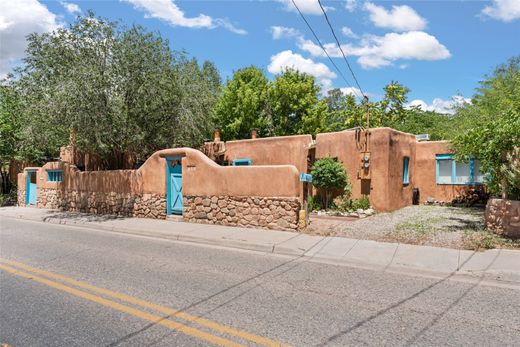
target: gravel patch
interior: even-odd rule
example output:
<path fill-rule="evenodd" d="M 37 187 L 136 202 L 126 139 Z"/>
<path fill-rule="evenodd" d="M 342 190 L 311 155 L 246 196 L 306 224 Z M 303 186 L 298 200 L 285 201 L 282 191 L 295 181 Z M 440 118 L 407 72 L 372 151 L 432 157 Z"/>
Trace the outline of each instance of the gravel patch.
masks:
<path fill-rule="evenodd" d="M 394 212 L 386 213 L 380 213 L 370 217 L 353 221 L 329 220 L 325 219 L 311 218 L 311 222 L 307 232 L 313 234 L 379 241 L 404 243 L 453 248 L 473 249 L 503 247 L 520 247 L 520 245 L 485 231 L 484 220 L 484 208 L 475 208 L 444 206 L 431 206 L 421 205 L 419 206 L 409 206 Z"/>

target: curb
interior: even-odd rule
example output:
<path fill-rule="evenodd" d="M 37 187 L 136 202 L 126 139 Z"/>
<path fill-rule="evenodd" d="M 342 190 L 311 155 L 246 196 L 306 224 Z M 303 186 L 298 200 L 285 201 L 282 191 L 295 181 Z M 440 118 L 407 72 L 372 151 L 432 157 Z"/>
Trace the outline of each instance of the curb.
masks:
<path fill-rule="evenodd" d="M 1 217 L 53 224 L 102 230 L 116 233 L 157 238 L 162 239 L 214 246 L 287 256 L 295 256 L 300 257 L 304 260 L 311 260 L 328 264 L 358 268 L 375 271 L 413 275 L 419 275 L 438 278 L 462 278 L 473 282 L 477 280 L 481 282 L 496 282 L 515 289 L 520 289 L 520 272 L 499 271 L 495 270 L 485 271 L 479 271 L 459 270 L 450 272 L 433 270 L 426 267 L 391 263 L 385 266 L 379 264 L 322 256 L 315 253 L 311 255 L 306 255 L 309 251 L 321 242 L 321 240 L 307 250 L 301 248 L 297 249 L 271 243 L 261 243 L 243 242 L 225 238 L 219 239 L 173 233 L 165 233 L 149 232 L 142 229 L 138 230 L 119 227 L 99 225 L 94 222 L 76 221 L 53 217 L 40 218 L 42 217 L 31 218 L 23 215 L 2 215 Z"/>

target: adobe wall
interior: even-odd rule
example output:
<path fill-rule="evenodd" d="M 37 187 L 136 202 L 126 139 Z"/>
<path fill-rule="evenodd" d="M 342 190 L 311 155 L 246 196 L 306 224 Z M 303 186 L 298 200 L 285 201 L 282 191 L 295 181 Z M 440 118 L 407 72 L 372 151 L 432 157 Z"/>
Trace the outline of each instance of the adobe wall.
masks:
<path fill-rule="evenodd" d="M 48 208 L 58 208 L 64 210 L 94 213 L 155 218 L 166 218 L 166 157 L 182 156 L 183 182 L 183 194 L 186 198 L 185 212 L 197 211 L 197 201 L 216 197 L 220 201 L 240 201 L 245 197 L 263 198 L 249 203 L 250 210 L 241 210 L 240 214 L 236 213 L 238 220 L 217 219 L 201 218 L 187 214 L 187 221 L 212 221 L 219 224 L 258 226 L 253 223 L 236 224 L 241 220 L 247 220 L 247 213 L 251 213 L 253 207 L 259 208 L 263 206 L 260 202 L 267 198 L 288 204 L 296 216 L 299 209 L 299 197 L 300 187 L 298 170 L 293 165 L 236 167 L 223 167 L 216 164 L 199 151 L 189 148 L 179 148 L 159 151 L 155 153 L 137 170 L 92 171 L 80 172 L 75 166 L 62 162 L 47 163 L 37 171 L 37 207 Z M 19 204 L 25 205 L 25 184 L 26 172 L 18 175 L 19 185 Z M 47 182 L 47 172 L 50 168 L 63 170 L 61 182 Z M 226 214 L 225 208 L 217 204 L 217 208 L 211 210 L 216 217 L 220 212 Z M 292 219 L 287 224 L 287 229 L 295 229 Z"/>
<path fill-rule="evenodd" d="M 253 165 L 294 165 L 299 172 L 307 172 L 307 158 L 309 147 L 312 142 L 312 135 L 297 135 L 295 136 L 290 136 L 250 139 L 246 140 L 228 141 L 225 144 L 226 152 L 224 158 L 230 162 L 234 159 L 245 158 L 251 158 Z"/>
<path fill-rule="evenodd" d="M 318 134 L 316 140 L 316 159 L 322 158 L 327 156 L 336 157 L 342 162 L 348 174 L 352 187 L 352 198 L 361 198 L 365 193 L 369 195 L 371 205 L 378 211 L 387 211 L 391 210 L 391 205 L 388 198 L 389 194 L 389 189 L 388 172 L 390 172 L 389 163 L 389 153 L 390 133 L 388 128 L 370 129 L 369 141 L 371 156 L 370 160 L 371 180 L 362 180 L 358 179 L 358 172 L 361 165 L 362 152 L 364 148 L 365 138 L 363 134 L 352 130 L 330 133 Z"/>
<path fill-rule="evenodd" d="M 413 190 L 416 186 L 416 181 L 421 179 L 413 169 L 415 163 L 416 145 L 417 143 L 414 135 L 390 129 L 389 130 L 388 173 L 388 194 L 387 208 L 390 212 L 413 204 Z M 405 156 L 409 158 L 408 170 L 409 176 L 409 184 L 403 184 L 403 164 Z M 376 169 L 377 175 L 382 173 Z"/>
<path fill-rule="evenodd" d="M 417 142 L 416 147 L 415 164 L 413 168 L 416 178 L 414 185 L 419 189 L 420 195 L 420 202 L 425 203 L 430 198 L 440 202 L 450 202 L 455 198 L 464 194 L 470 186 L 469 185 L 436 184 L 436 154 L 448 154 L 453 152 L 449 147 L 449 141 L 429 141 L 427 142 Z"/>

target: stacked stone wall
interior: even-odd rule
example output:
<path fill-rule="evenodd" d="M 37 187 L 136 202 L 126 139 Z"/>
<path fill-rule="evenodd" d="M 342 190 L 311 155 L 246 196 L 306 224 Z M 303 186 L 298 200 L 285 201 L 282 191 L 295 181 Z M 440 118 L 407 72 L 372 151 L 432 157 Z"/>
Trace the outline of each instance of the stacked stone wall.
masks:
<path fill-rule="evenodd" d="M 17 191 L 17 202 L 18 206 L 25 206 L 26 198 L 26 193 L 25 189 L 20 189 L 20 186 Z"/>
<path fill-rule="evenodd" d="M 209 196 L 184 196 L 184 210 L 183 219 L 189 222 L 260 228 L 264 228 L 282 230 L 298 230 L 298 215 L 300 208 L 300 203 L 298 198 L 277 198 L 253 197 Z"/>
<path fill-rule="evenodd" d="M 38 189 L 37 207 L 55 209 L 66 211 L 100 214 L 111 214 L 115 215 L 152 218 L 166 219 L 166 196 L 155 194 L 136 194 L 109 192 L 110 193 L 95 192 L 62 191 L 58 189 Z"/>
<path fill-rule="evenodd" d="M 516 239 L 520 238 L 520 201 L 503 199 L 490 199 L 486 207 L 486 227 L 496 233 L 505 236 Z"/>

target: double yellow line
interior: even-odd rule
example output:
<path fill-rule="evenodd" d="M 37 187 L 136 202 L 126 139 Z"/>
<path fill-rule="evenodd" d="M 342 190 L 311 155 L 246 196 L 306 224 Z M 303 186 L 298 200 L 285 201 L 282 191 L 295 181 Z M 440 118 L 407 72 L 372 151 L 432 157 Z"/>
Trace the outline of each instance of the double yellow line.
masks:
<path fill-rule="evenodd" d="M 197 329 L 191 326 L 174 321 L 168 318 L 176 318 L 228 335 L 236 337 L 264 346 L 286 346 L 271 339 L 252 334 L 242 330 L 231 327 L 175 309 L 158 305 L 135 297 L 98 287 L 57 274 L 36 268 L 11 260 L 0 258 L 0 269 L 8 273 L 32 280 L 50 287 L 131 315 L 180 332 L 187 335 L 201 339 L 216 345 L 225 346 L 242 346 L 241 344 L 220 336 Z M 167 318 L 149 313 L 121 303 L 90 293 L 92 292 L 127 303 L 146 308 L 165 314 Z M 65 283 L 90 291 L 88 292 L 62 284 Z M 61 283 L 53 280 L 64 282 Z"/>

